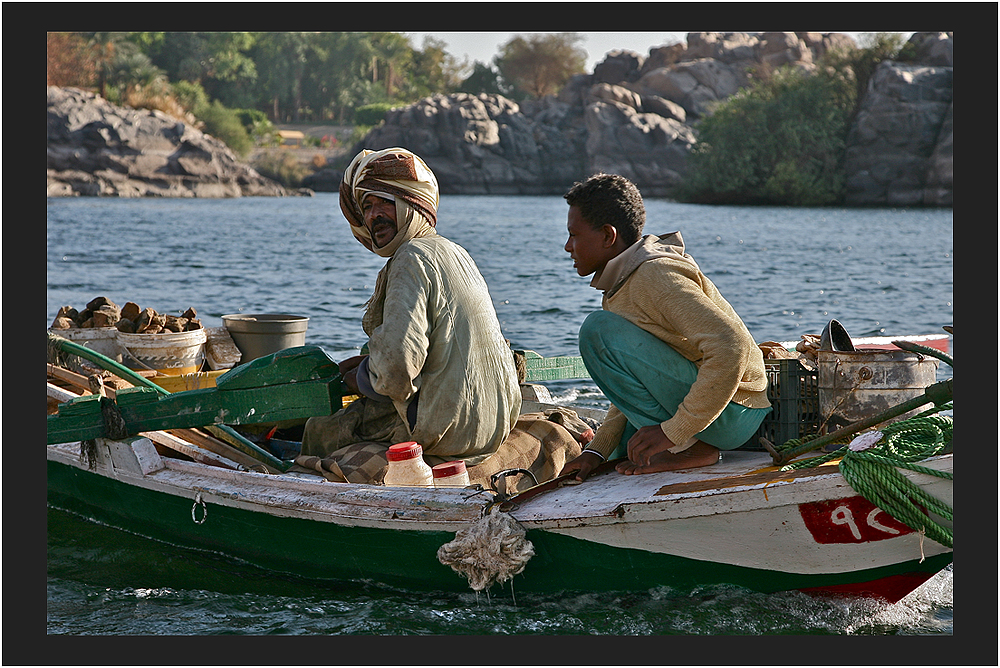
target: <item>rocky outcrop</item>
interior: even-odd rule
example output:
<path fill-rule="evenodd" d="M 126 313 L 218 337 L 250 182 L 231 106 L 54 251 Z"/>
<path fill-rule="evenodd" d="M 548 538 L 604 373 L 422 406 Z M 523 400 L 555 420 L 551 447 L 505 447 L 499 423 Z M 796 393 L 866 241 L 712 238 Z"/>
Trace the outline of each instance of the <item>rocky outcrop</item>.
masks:
<path fill-rule="evenodd" d="M 282 196 L 289 194 L 284 188 L 239 161 L 225 144 L 187 124 L 163 113 L 116 106 L 94 94 L 71 88 L 47 87 L 47 196 L 198 197 Z"/>
<path fill-rule="evenodd" d="M 917 48 L 918 58 L 912 63 L 883 62 L 876 69 L 850 132 L 845 157 L 847 181 L 846 204 L 851 205 L 878 206 L 922 206 L 949 207 L 953 205 L 953 77 L 951 33 L 918 33 L 910 40 Z"/>
<path fill-rule="evenodd" d="M 810 73 L 827 51 L 855 45 L 851 37 L 840 33 L 688 33 L 686 43 L 653 48 L 647 57 L 630 51 L 613 51 L 588 75 L 574 77 L 557 96 L 518 104 L 499 95 L 438 95 L 392 112 L 353 149 L 404 146 L 419 153 L 437 173 L 443 193 L 478 194 L 563 194 L 572 183 L 598 171 L 619 173 L 633 180 L 646 196 L 667 196 L 685 175 L 687 157 L 696 142 L 696 122 L 712 113 L 712 107 L 745 87 L 762 71 L 789 65 Z M 851 135 L 847 158 L 852 205 L 913 204 L 950 207 L 952 189 L 950 111 L 951 33 L 915 33 L 911 39 L 920 55 L 919 65 L 884 65 L 876 75 Z M 307 186 L 318 190 L 338 181 L 335 175 L 319 173 Z"/>
<path fill-rule="evenodd" d="M 573 182 L 599 171 L 620 173 L 634 181 L 646 196 L 667 196 L 683 177 L 689 152 L 696 141 L 694 125 L 718 103 L 748 84 L 755 69 L 792 63 L 808 69 L 828 49 L 854 41 L 846 35 L 809 33 L 689 33 L 687 46 L 676 44 L 653 48 L 647 57 L 631 51 L 613 51 L 588 75 L 575 76 L 557 96 L 518 104 L 499 95 L 438 95 L 389 113 L 384 123 L 370 132 L 354 149 L 404 146 L 419 153 L 435 171 L 444 193 L 483 194 L 563 194 Z M 319 175 L 308 187 L 321 187 Z"/>
<path fill-rule="evenodd" d="M 788 65 L 810 73 L 830 50 L 854 45 L 852 37 L 837 33 L 701 33 L 688 33 L 686 43 L 652 48 L 647 57 L 631 51 L 611 51 L 591 74 L 577 75 L 555 96 L 518 103 L 499 95 L 435 95 L 394 111 L 350 151 L 404 146 L 420 154 L 436 173 L 443 194 L 562 195 L 574 182 L 598 171 L 619 173 L 634 181 L 645 196 L 668 197 L 685 176 L 688 157 L 697 140 L 696 126 L 716 106 L 768 70 Z M 238 161 L 221 142 L 161 113 L 115 107 L 97 96 L 72 89 L 48 88 L 48 195 L 221 197 L 292 194 Z M 905 63 L 884 62 L 875 72 L 850 131 L 845 156 L 847 204 L 862 206 L 952 206 L 953 196 L 952 80 L 953 33 L 914 33 L 909 42 L 917 57 Z M 326 168 L 305 179 L 305 191 L 336 192 L 342 173 Z"/>

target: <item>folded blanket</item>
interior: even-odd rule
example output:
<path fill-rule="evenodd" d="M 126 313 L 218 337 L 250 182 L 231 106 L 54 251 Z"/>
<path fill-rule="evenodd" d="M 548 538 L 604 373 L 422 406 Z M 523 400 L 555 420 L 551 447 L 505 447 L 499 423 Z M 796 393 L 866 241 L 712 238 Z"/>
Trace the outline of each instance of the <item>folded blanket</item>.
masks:
<path fill-rule="evenodd" d="M 556 477 L 565 464 L 580 455 L 582 449 L 593 437 L 593 427 L 568 408 L 555 408 L 547 411 L 522 415 L 498 451 L 481 463 L 468 469 L 470 482 L 491 489 L 490 476 L 502 470 L 519 468 L 530 471 L 532 476 L 522 474 L 511 477 L 507 485 L 507 491 L 520 491 Z M 319 472 L 329 481 L 373 484 L 381 484 L 387 467 L 386 452 L 392 443 L 384 442 L 362 441 L 341 447 L 325 456 L 302 454 L 295 459 L 296 465 L 312 472 Z"/>

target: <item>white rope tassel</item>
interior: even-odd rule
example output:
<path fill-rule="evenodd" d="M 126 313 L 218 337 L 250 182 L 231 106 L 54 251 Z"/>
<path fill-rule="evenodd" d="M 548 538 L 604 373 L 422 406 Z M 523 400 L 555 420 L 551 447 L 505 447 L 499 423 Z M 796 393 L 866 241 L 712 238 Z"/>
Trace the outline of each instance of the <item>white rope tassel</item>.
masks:
<path fill-rule="evenodd" d="M 440 547 L 437 553 L 439 561 L 467 578 L 471 588 L 477 592 L 487 589 L 497 583 L 503 583 L 524 570 L 528 561 L 534 554 L 533 544 L 525 538 L 526 532 L 513 517 L 497 510 L 488 513 L 471 526 L 456 533 L 456 539 Z"/>

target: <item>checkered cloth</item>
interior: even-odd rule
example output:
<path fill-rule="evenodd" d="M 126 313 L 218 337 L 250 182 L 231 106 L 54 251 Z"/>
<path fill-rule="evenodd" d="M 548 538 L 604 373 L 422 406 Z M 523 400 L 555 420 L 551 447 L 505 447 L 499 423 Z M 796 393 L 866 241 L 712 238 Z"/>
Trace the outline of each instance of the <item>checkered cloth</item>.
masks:
<path fill-rule="evenodd" d="M 483 462 L 468 469 L 470 482 L 491 489 L 490 476 L 502 470 L 518 468 L 529 470 L 535 478 L 526 475 L 510 476 L 506 490 L 518 492 L 556 477 L 565 464 L 580 455 L 582 449 L 593 437 L 593 428 L 577 416 L 573 410 L 560 408 L 541 412 L 522 415 L 508 437 L 496 452 Z M 366 441 L 346 445 L 324 456 L 302 454 L 295 459 L 296 465 L 321 474 L 330 481 L 375 484 L 382 483 L 387 466 L 386 451 L 392 443 Z"/>
<path fill-rule="evenodd" d="M 508 492 L 519 492 L 533 486 L 536 481 L 540 484 L 557 476 L 565 464 L 579 456 L 582 450 L 581 438 L 588 432 L 593 438 L 593 430 L 579 419 L 574 412 L 563 409 L 522 415 L 508 437 L 496 452 L 485 461 L 468 469 L 471 484 L 480 484 L 487 489 L 491 489 L 490 477 L 495 473 L 508 469 L 519 468 L 529 470 L 534 478 L 523 474 L 509 477 L 506 488 Z M 555 420 L 563 421 L 576 432 L 577 436 L 564 426 Z"/>
<path fill-rule="evenodd" d="M 300 455 L 294 460 L 297 465 L 319 473 L 332 482 L 345 482 L 378 484 L 382 482 L 387 466 L 386 452 L 389 446 L 384 443 L 364 442 L 349 445 L 338 450 L 323 458 L 313 455 Z"/>

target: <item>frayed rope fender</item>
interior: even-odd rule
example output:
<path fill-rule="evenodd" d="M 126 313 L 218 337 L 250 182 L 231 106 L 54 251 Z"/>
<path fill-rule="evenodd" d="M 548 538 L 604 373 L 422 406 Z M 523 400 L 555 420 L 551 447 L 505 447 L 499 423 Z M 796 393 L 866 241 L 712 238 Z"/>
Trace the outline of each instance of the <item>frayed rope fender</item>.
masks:
<path fill-rule="evenodd" d="M 529 560 L 535 554 L 533 545 L 526 537 L 526 531 L 513 517 L 493 507 L 471 526 L 456 533 L 455 539 L 439 548 L 437 554 L 438 560 L 468 579 L 471 588 L 477 592 L 487 589 L 498 583 L 504 583 L 523 571 Z"/>

